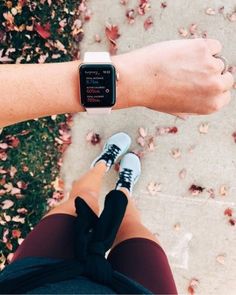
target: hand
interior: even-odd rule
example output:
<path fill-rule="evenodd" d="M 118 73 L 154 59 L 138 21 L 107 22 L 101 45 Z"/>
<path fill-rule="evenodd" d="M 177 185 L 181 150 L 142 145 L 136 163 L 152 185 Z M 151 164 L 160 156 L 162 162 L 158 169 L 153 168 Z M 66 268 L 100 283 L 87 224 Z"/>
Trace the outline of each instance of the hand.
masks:
<path fill-rule="evenodd" d="M 191 39 L 187 40 L 177 40 L 158 43 L 124 54 L 114 57 L 118 64 L 118 71 L 121 70 L 120 83 L 124 85 L 129 101 L 129 105 L 134 105 L 145 106 L 162 112 L 173 113 L 208 114 L 219 110 L 230 101 L 230 90 L 234 81 L 232 75 L 228 72 L 222 75 L 224 64 L 220 59 L 213 57 L 214 54 L 219 54 L 222 46 L 219 41 L 211 39 Z"/>

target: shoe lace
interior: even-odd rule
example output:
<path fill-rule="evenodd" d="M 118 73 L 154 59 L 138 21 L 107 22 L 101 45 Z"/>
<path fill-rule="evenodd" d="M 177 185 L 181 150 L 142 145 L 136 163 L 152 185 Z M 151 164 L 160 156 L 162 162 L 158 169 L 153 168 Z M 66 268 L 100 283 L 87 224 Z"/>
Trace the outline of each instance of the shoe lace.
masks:
<path fill-rule="evenodd" d="M 120 172 L 119 179 L 119 181 L 122 185 L 123 186 L 127 187 L 129 190 L 132 182 L 132 175 L 133 171 L 131 169 L 125 168 Z"/>
<path fill-rule="evenodd" d="M 108 149 L 104 155 L 103 158 L 104 159 L 111 162 L 111 164 L 113 164 L 116 158 L 120 151 L 120 148 L 117 146 L 113 144 L 109 146 Z"/>

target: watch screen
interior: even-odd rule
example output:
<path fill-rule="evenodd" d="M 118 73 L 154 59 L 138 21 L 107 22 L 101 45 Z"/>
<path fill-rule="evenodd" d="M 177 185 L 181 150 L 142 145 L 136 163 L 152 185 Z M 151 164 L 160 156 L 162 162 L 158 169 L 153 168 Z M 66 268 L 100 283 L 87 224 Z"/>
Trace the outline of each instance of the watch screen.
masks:
<path fill-rule="evenodd" d="M 81 100 L 82 105 L 86 107 L 112 107 L 115 103 L 116 93 L 116 80 L 115 67 L 110 64 L 81 64 L 79 72 L 80 78 Z"/>

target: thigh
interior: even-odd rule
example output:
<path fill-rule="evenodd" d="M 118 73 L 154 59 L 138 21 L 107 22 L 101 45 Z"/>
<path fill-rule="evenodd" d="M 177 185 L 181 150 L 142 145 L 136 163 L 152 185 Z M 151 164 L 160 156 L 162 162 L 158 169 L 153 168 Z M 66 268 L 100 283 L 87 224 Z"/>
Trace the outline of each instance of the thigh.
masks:
<path fill-rule="evenodd" d="M 108 259 L 112 265 L 113 269 L 117 270 L 125 275 L 141 284 L 152 292 L 156 294 L 177 294 L 177 290 L 175 284 L 171 270 L 165 253 L 161 246 L 153 241 L 143 238 L 133 238 L 122 242 L 113 248 L 109 254 Z"/>
<path fill-rule="evenodd" d="M 42 219 L 35 227 L 27 236 L 23 242 L 18 248 L 15 253 L 11 262 L 13 262 L 19 259 L 27 257 L 43 257 L 63 259 L 70 259 L 75 257 L 75 234 L 74 236 L 75 228 L 75 219 L 77 218 L 71 215 L 62 213 L 50 215 Z"/>

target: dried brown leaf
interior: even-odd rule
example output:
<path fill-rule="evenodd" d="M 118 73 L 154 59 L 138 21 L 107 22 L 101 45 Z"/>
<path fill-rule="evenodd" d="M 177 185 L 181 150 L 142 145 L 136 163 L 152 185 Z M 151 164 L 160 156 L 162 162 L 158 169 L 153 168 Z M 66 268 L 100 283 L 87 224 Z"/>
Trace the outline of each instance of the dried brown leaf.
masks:
<path fill-rule="evenodd" d="M 179 173 L 179 177 L 180 179 L 184 179 L 186 177 L 187 171 L 184 167 Z"/>
<path fill-rule="evenodd" d="M 6 210 L 10 208 L 14 205 L 14 202 L 11 200 L 4 200 L 3 202 L 2 200 L 2 205 L 3 203 L 2 208 L 4 210 Z"/>
<path fill-rule="evenodd" d="M 153 18 L 151 16 L 147 17 L 147 18 L 144 22 L 144 29 L 146 30 L 150 29 L 153 25 Z"/>
<path fill-rule="evenodd" d="M 147 189 L 149 193 L 149 194 L 154 195 L 161 191 L 162 185 L 159 183 L 152 181 L 148 184 Z"/>
<path fill-rule="evenodd" d="M 145 138 L 147 135 L 147 129 L 142 127 L 141 126 L 138 130 L 139 133 L 141 137 Z"/>
<path fill-rule="evenodd" d="M 187 289 L 189 294 L 192 295 L 194 295 L 197 287 L 198 287 L 199 283 L 199 280 L 195 278 L 192 278 L 189 283 L 188 289 Z"/>
<path fill-rule="evenodd" d="M 229 191 L 228 187 L 225 185 L 221 185 L 219 190 L 219 194 L 224 197 L 228 195 Z"/>
<path fill-rule="evenodd" d="M 207 122 L 202 122 L 199 126 L 198 128 L 199 132 L 199 133 L 203 134 L 207 134 L 208 132 L 209 127 L 209 123 Z"/>
<path fill-rule="evenodd" d="M 207 15 L 216 15 L 216 10 L 210 7 L 206 9 L 205 12 Z"/>
<path fill-rule="evenodd" d="M 216 258 L 216 260 L 219 264 L 224 265 L 225 263 L 226 254 L 219 254 Z"/>
<path fill-rule="evenodd" d="M 182 37 L 186 38 L 188 36 L 188 32 L 185 28 L 181 27 L 178 29 L 179 36 L 180 35 Z"/>
<path fill-rule="evenodd" d="M 170 155 L 175 159 L 177 159 L 181 157 L 181 152 L 179 148 L 173 148 L 172 150 L 171 148 Z"/>
<path fill-rule="evenodd" d="M 146 143 L 144 138 L 140 136 L 137 138 L 137 142 L 140 146 L 144 147 Z"/>
<path fill-rule="evenodd" d="M 227 17 L 230 22 L 235 22 L 236 20 L 236 11 L 230 14 L 227 14 Z"/>
<path fill-rule="evenodd" d="M 178 223 L 174 224 L 174 229 L 177 231 L 179 231 L 181 227 L 181 225 L 178 221 Z"/>

